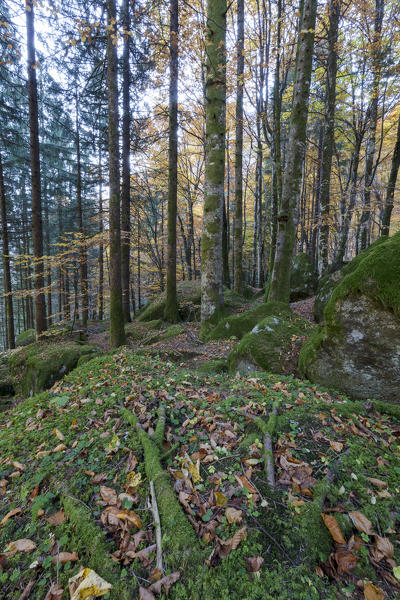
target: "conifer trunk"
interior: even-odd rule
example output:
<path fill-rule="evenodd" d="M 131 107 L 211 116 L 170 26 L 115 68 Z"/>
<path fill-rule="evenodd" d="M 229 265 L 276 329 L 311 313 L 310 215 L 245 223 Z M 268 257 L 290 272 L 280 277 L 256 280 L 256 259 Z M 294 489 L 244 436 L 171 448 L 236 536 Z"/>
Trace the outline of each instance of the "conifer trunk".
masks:
<path fill-rule="evenodd" d="M 107 64 L 108 104 L 109 166 L 109 223 L 110 245 L 109 253 L 110 261 L 109 269 L 110 275 L 110 347 L 117 347 L 126 343 L 122 303 L 121 268 L 121 240 L 120 217 L 120 180 L 119 147 L 118 90 L 118 66 L 117 43 L 116 12 L 116 0 L 107 0 L 107 16 L 108 20 L 107 39 Z"/>
<path fill-rule="evenodd" d="M 32 199 L 32 232 L 34 267 L 34 292 L 35 314 L 35 331 L 38 336 L 47 329 L 44 287 L 43 240 L 41 186 L 39 136 L 38 113 L 38 100 L 36 70 L 35 43 L 34 12 L 34 0 L 26 0 L 25 8 L 27 31 L 28 82 L 29 110 L 30 140 L 31 191 Z"/>
<path fill-rule="evenodd" d="M 178 0 L 170 0 L 170 71 L 169 94 L 169 147 L 168 190 L 168 247 L 167 270 L 167 281 L 166 300 L 164 318 L 171 323 L 177 322 L 179 319 L 176 288 L 176 232 L 177 210 L 178 172 L 178 77 L 179 70 L 178 43 L 179 14 L 178 11 Z"/>
<path fill-rule="evenodd" d="M 235 151 L 235 211 L 234 234 L 234 289 L 236 293 L 243 294 L 243 109 L 244 87 L 244 41 L 245 25 L 244 0 L 238 0 L 237 7 L 237 53 L 236 94 L 236 121 L 235 126 L 236 130 Z"/>
<path fill-rule="evenodd" d="M 80 139 L 79 122 L 79 115 L 78 92 L 76 92 L 76 129 L 75 140 L 76 144 L 77 166 L 76 193 L 77 192 L 78 223 L 79 233 L 79 262 L 80 276 L 81 298 L 81 324 L 83 329 L 87 329 L 89 300 L 88 289 L 88 274 L 87 255 L 85 249 L 84 221 L 83 216 L 82 193 L 82 176 L 81 153 Z"/>
<path fill-rule="evenodd" d="M 2 232 L 3 258 L 4 284 L 5 302 L 7 326 L 7 335 L 8 345 L 10 349 L 15 349 L 15 344 L 14 318 L 13 309 L 11 275 L 8 232 L 7 219 L 7 212 L 5 190 L 3 174 L 3 169 L 1 153 L 0 154 L 0 208 Z"/>
<path fill-rule="evenodd" d="M 296 234 L 297 216 L 297 206 L 300 190 L 303 162 L 305 154 L 309 96 L 311 78 L 317 4 L 317 0 L 304 0 L 297 50 L 295 84 L 289 136 L 287 161 L 285 169 L 280 209 L 278 219 L 278 228 L 276 252 L 269 296 L 269 300 L 276 301 L 289 302 L 290 292 L 290 270 Z"/>
<path fill-rule="evenodd" d="M 227 0 L 208 0 L 207 5 L 206 83 L 205 87 L 206 103 L 206 142 L 204 212 L 203 217 L 201 280 L 201 319 L 203 323 L 215 315 L 223 302 L 222 237 L 225 161 L 225 141 L 226 65 L 226 49 L 225 45 Z"/>
<path fill-rule="evenodd" d="M 121 274 L 122 296 L 123 312 L 125 322 L 131 322 L 130 303 L 130 192 L 130 125 L 131 121 L 130 116 L 130 63 L 129 58 L 130 34 L 130 23 L 129 0 L 123 0 L 122 14 L 124 33 L 124 41 L 122 63 L 122 104 L 123 108 L 122 125 L 122 175 L 121 198 Z"/>

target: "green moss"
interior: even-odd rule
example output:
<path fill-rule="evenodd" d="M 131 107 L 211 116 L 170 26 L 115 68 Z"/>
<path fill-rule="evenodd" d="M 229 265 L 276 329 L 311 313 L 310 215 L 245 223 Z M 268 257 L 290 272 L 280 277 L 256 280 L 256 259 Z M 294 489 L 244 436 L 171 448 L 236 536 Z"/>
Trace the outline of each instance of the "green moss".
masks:
<path fill-rule="evenodd" d="M 168 327 L 162 332 L 161 337 L 162 340 L 166 340 L 171 339 L 185 332 L 185 328 L 178 324 L 176 325 L 172 325 Z"/>
<path fill-rule="evenodd" d="M 196 370 L 200 373 L 207 375 L 222 373 L 227 372 L 227 364 L 225 360 L 211 360 L 198 365 Z"/>
<path fill-rule="evenodd" d="M 20 333 L 16 338 L 15 342 L 17 347 L 22 346 L 28 345 L 35 342 L 36 337 L 35 336 L 35 330 L 33 329 L 29 329 Z"/>
<path fill-rule="evenodd" d="M 141 341 L 146 338 L 151 334 L 152 330 L 156 331 L 161 329 L 163 325 L 162 319 L 157 319 L 149 321 L 143 322 L 134 321 L 125 325 L 126 336 L 134 341 Z"/>
<path fill-rule="evenodd" d="M 187 320 L 197 320 L 199 316 L 201 297 L 201 285 L 199 280 L 193 281 L 182 281 L 177 284 L 177 298 L 180 318 Z M 165 307 L 166 303 L 166 291 L 158 294 L 154 300 L 148 304 L 138 318 L 139 322 L 150 321 L 164 318 Z"/>
<path fill-rule="evenodd" d="M 93 356 L 96 350 L 93 346 L 80 344 L 76 342 L 70 342 L 54 344 L 50 344 L 39 342 L 25 347 L 9 356 L 8 364 L 14 387 L 17 393 L 24 396 L 32 395 L 50 387 L 67 373 L 76 367 L 80 357 L 87 355 Z"/>
<path fill-rule="evenodd" d="M 300 338 L 308 333 L 312 325 L 306 320 L 296 316 L 274 316 L 272 315 L 267 317 L 259 323 L 247 334 L 242 339 L 238 346 L 232 350 L 228 357 L 228 367 L 230 372 L 234 372 L 238 369 L 244 372 L 253 370 L 262 369 L 267 371 L 281 373 L 285 362 L 285 355 L 289 352 L 293 340 Z"/>
<path fill-rule="evenodd" d="M 278 302 L 264 303 L 250 310 L 237 314 L 232 315 L 220 321 L 216 327 L 210 332 L 207 338 L 208 340 L 228 338 L 234 336 L 240 339 L 254 327 L 258 323 L 263 319 L 271 315 L 291 315 L 290 309 L 286 304 Z"/>
<path fill-rule="evenodd" d="M 316 327 L 309 337 L 305 341 L 302 346 L 299 356 L 298 363 L 300 375 L 305 376 L 307 370 L 307 366 L 315 360 L 317 355 L 317 351 L 322 342 L 324 338 L 324 332 L 322 327 Z"/>

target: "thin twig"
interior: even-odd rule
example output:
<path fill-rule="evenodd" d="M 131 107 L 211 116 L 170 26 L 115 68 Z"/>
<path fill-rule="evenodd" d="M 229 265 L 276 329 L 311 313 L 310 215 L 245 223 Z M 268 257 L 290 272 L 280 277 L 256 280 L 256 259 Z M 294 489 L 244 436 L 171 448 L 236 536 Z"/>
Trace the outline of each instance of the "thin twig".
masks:
<path fill-rule="evenodd" d="M 161 526 L 159 513 L 156 498 L 153 480 L 150 483 L 150 488 L 152 503 L 152 508 L 153 518 L 155 526 L 156 536 L 156 544 L 157 548 L 156 557 L 156 568 L 161 572 L 163 571 L 162 554 L 162 543 Z"/>

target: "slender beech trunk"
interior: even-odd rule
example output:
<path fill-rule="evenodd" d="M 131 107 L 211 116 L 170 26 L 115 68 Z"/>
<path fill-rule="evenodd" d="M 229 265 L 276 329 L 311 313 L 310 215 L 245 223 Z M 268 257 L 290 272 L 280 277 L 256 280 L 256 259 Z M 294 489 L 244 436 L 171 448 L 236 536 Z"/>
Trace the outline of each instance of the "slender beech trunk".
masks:
<path fill-rule="evenodd" d="M 169 156 L 168 179 L 168 247 L 167 270 L 167 281 L 166 302 L 164 316 L 166 320 L 173 323 L 179 320 L 179 316 L 176 289 L 176 237 L 178 176 L 178 72 L 179 74 L 178 41 L 179 18 L 178 9 L 178 0 L 170 0 L 170 38 L 169 42 L 170 50 L 169 108 Z"/>
<path fill-rule="evenodd" d="M 319 272 L 322 273 L 326 271 L 328 267 L 329 257 L 329 228 L 330 206 L 330 184 L 334 146 L 335 113 L 336 95 L 337 61 L 337 47 L 339 24 L 341 5 L 341 0 L 330 0 L 329 6 L 328 52 L 325 97 L 325 109 L 326 113 L 322 152 L 321 171 L 319 200 L 321 221 L 319 235 Z"/>
<path fill-rule="evenodd" d="M 77 162 L 77 172 L 76 187 L 77 199 L 78 217 L 79 239 L 79 263 L 80 277 L 81 299 L 81 322 L 82 328 L 87 329 L 89 300 L 88 287 L 88 273 L 87 256 L 85 248 L 85 239 L 83 213 L 82 192 L 82 175 L 81 154 L 79 116 L 78 94 L 76 91 L 76 130 L 75 135 Z"/>
<path fill-rule="evenodd" d="M 123 0 L 123 14 L 124 42 L 122 62 L 122 104 L 123 108 L 122 125 L 122 175 L 121 198 L 121 271 L 122 301 L 124 318 L 125 322 L 131 322 L 130 305 L 130 194 L 130 82 L 130 63 L 129 58 L 130 36 L 130 23 L 129 0 Z"/>
<path fill-rule="evenodd" d="M 109 146 L 109 199 L 110 269 L 110 347 L 118 347 L 125 343 L 124 317 L 122 306 L 121 267 L 121 239 L 120 216 L 120 177 L 119 154 L 119 135 L 118 96 L 118 64 L 116 18 L 116 0 L 107 0 L 107 16 L 108 20 L 107 39 L 107 73 L 108 95 L 108 124 Z"/>
<path fill-rule="evenodd" d="M 226 287 L 230 288 L 231 284 L 230 280 L 229 259 L 229 231 L 226 202 L 224 200 L 223 209 L 223 217 L 222 240 L 222 250 L 223 272 L 223 283 Z"/>
<path fill-rule="evenodd" d="M 207 41 L 206 50 L 207 54 L 206 63 L 207 74 L 206 79 L 206 145 L 205 168 L 205 187 L 202 242 L 201 315 L 202 323 L 214 316 L 223 303 L 222 242 L 222 231 L 225 169 L 226 91 L 226 48 L 225 44 L 226 30 L 226 18 L 227 4 L 226 0 L 207 0 Z"/>
<path fill-rule="evenodd" d="M 38 113 L 38 100 L 36 70 L 35 43 L 34 14 L 34 0 L 26 0 L 25 12 L 26 16 L 27 34 L 28 80 L 30 139 L 31 190 L 32 198 L 32 228 L 34 271 L 35 309 L 35 329 L 38 336 L 47 329 L 46 316 L 46 310 L 44 290 L 43 238 L 42 209 L 40 172 L 40 159 Z"/>
<path fill-rule="evenodd" d="M 99 155 L 99 231 L 100 235 L 99 252 L 98 267 L 99 265 L 99 277 L 98 300 L 98 317 L 100 321 L 104 319 L 104 255 L 103 234 L 104 230 L 103 219 L 103 207 L 102 184 L 102 163 L 101 148 L 100 146 Z"/>
<path fill-rule="evenodd" d="M 296 72 L 293 103 L 290 126 L 288 154 L 284 177 L 281 204 L 278 219 L 278 231 L 276 252 L 269 296 L 269 300 L 289 302 L 290 292 L 290 270 L 296 234 L 297 217 L 296 213 L 301 181 L 302 167 L 305 153 L 309 95 L 311 78 L 317 2 L 316 0 L 304 0 L 304 5 L 299 32 L 299 38 L 296 61 Z"/>
<path fill-rule="evenodd" d="M 389 179 L 386 191 L 386 200 L 382 220 L 381 235 L 389 235 L 391 215 L 392 214 L 394 199 L 394 195 L 397 178 L 400 165 L 400 115 L 399 115 L 396 144 L 393 152 Z"/>
<path fill-rule="evenodd" d="M 7 214 L 5 190 L 3 174 L 2 158 L 0 153 L 0 207 L 2 232 L 4 284 L 5 302 L 7 326 L 7 338 L 9 349 L 15 349 L 15 343 L 14 320 L 12 295 L 11 272 L 10 265 L 9 246 L 7 220 Z"/>
<path fill-rule="evenodd" d="M 234 254 L 234 289 L 236 293 L 243 294 L 243 245 L 242 241 L 243 235 L 243 108 L 244 86 L 244 43 L 245 23 L 244 0 L 238 0 L 237 5 L 237 36 L 238 34 L 237 47 L 236 100 L 236 122 L 235 126 L 236 130 L 235 151 L 235 216 L 233 248 Z"/>
<path fill-rule="evenodd" d="M 280 88 L 281 32 L 282 10 L 282 0 L 278 0 L 277 29 L 277 45 L 275 71 L 273 94 L 273 167 L 272 190 L 271 219 L 271 237 L 270 260 L 269 270 L 272 274 L 274 264 L 276 248 L 278 221 L 278 213 L 281 200 L 282 188 L 281 142 L 281 120 L 282 100 Z"/>
<path fill-rule="evenodd" d="M 141 254 L 140 250 L 141 238 L 141 225 L 139 211 L 137 211 L 137 288 L 138 308 L 139 311 L 142 305 L 141 296 Z"/>
<path fill-rule="evenodd" d="M 384 0 L 375 0 L 375 14 L 373 39 L 371 48 L 373 77 L 372 88 L 372 95 L 369 107 L 370 114 L 365 163 L 363 206 L 363 211 L 360 223 L 360 250 L 364 250 L 369 245 L 371 213 L 371 191 L 375 174 L 374 164 L 376 140 L 376 132 L 378 117 L 379 91 L 382 67 L 382 55 L 381 40 L 382 26 L 384 11 Z"/>

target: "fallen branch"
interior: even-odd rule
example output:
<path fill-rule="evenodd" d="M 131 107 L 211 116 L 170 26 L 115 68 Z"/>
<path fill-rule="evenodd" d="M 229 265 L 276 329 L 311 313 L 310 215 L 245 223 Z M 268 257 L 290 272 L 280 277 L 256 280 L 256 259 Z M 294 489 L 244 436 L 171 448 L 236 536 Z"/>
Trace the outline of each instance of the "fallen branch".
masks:
<path fill-rule="evenodd" d="M 157 503 L 154 485 L 153 481 L 151 481 L 150 484 L 152 511 L 155 528 L 156 534 L 156 543 L 157 547 L 156 558 L 156 568 L 161 572 L 163 571 L 162 552 L 162 544 L 161 525 L 159 513 Z"/>

